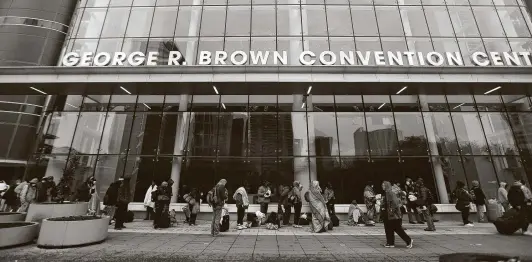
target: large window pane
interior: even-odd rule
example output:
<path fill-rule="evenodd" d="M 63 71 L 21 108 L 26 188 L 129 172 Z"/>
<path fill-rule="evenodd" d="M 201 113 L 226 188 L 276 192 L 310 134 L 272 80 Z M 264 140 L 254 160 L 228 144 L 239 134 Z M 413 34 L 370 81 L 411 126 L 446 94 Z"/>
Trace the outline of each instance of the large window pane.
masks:
<path fill-rule="evenodd" d="M 198 36 L 199 34 L 201 11 L 201 6 L 180 6 L 179 9 L 177 20 L 175 27 L 175 37 L 189 37 Z"/>
<path fill-rule="evenodd" d="M 436 143 L 437 152 L 433 151 L 432 150 L 434 147 L 431 145 L 431 155 L 458 155 L 459 153 L 458 147 L 452 122 L 450 114 L 446 112 L 434 112 L 430 113 L 426 112 L 428 113 L 424 113 L 425 120 L 425 124 L 427 128 L 427 134 L 428 134 L 430 143 Z M 434 139 L 430 139 L 431 134 L 434 134 Z"/>
<path fill-rule="evenodd" d="M 518 154 L 518 150 L 513 139 L 513 135 L 510 127 L 508 123 L 508 119 L 505 113 L 486 113 L 480 112 L 480 118 L 483 125 L 484 129 L 489 145 L 492 155 L 514 155 Z"/>
<path fill-rule="evenodd" d="M 201 21 L 201 36 L 223 36 L 225 32 L 226 12 L 226 7 L 212 6 L 207 6 L 209 7 L 204 7 L 202 16 Z M 249 20 L 248 23 L 249 25 Z"/>
<path fill-rule="evenodd" d="M 82 112 L 79 117 L 78 122 L 76 129 L 76 133 L 73 140 L 72 145 L 71 151 L 74 152 L 84 154 L 97 154 L 99 150 L 100 143 L 101 137 L 104 127 L 106 116 L 106 112 Z"/>
<path fill-rule="evenodd" d="M 323 6 L 301 5 L 302 12 L 306 14 L 307 18 L 311 19 L 306 19 L 307 25 L 303 26 L 304 30 L 304 35 L 317 36 L 327 36 L 327 23 L 325 11 L 325 7 Z M 305 22 L 305 20 L 302 21 Z"/>
<path fill-rule="evenodd" d="M 470 7 L 453 6 L 448 6 L 449 13 L 452 21 L 452 24 L 454 28 L 456 36 L 461 37 L 471 37 L 480 36 L 473 14 Z"/>
<path fill-rule="evenodd" d="M 227 10 L 227 18 L 226 29 L 225 36 L 250 36 L 251 14 L 251 6 L 229 6 Z"/>
<path fill-rule="evenodd" d="M 443 7 L 437 6 L 426 6 L 424 8 L 427 21 L 431 36 L 435 37 L 442 36 L 454 36 L 454 33 L 450 18 L 446 7 L 442 6 Z"/>
<path fill-rule="evenodd" d="M 350 10 L 345 8 L 345 6 L 327 6 L 327 19 L 328 31 L 330 36 L 349 36 L 353 35 L 353 31 L 351 25 L 351 15 Z"/>
<path fill-rule="evenodd" d="M 107 120 L 105 126 L 102 137 L 100 154 L 120 154 L 125 155 L 127 152 L 129 140 L 130 138 L 133 119 L 133 113 L 131 112 L 127 113 L 109 112 L 107 116 Z M 134 137 L 138 134 L 133 134 Z"/>
<path fill-rule="evenodd" d="M 498 15 L 494 7 L 477 7 L 473 7 L 473 12 L 482 36 L 485 37 L 505 37 L 504 31 L 502 27 L 501 22 L 498 18 Z"/>
<path fill-rule="evenodd" d="M 77 38 L 96 38 L 100 36 L 106 13 L 106 9 L 102 8 L 93 8 L 89 9 L 85 9 L 83 15 L 81 19 L 79 28 L 76 35 Z"/>
<path fill-rule="evenodd" d="M 368 138 L 370 149 L 371 155 L 380 156 L 392 156 L 398 154 L 398 149 L 397 138 L 395 130 L 393 117 L 392 113 L 382 112 L 366 112 L 366 120 L 368 132 Z"/>
<path fill-rule="evenodd" d="M 373 6 L 353 6 L 351 9 L 352 16 L 352 20 L 354 31 L 355 36 L 378 36 L 379 34 L 376 17 L 375 10 Z"/>
<path fill-rule="evenodd" d="M 530 32 L 528 27 L 519 7 L 497 7 L 497 11 L 505 31 L 507 37 L 531 37 Z"/>
<path fill-rule="evenodd" d="M 129 18 L 130 8 L 110 8 L 107 13 L 107 18 L 102 31 L 101 37 L 123 37 L 125 34 L 126 28 Z"/>
<path fill-rule="evenodd" d="M 477 113 L 452 113 L 452 118 L 455 128 L 458 141 L 462 155 L 488 155 L 488 149 L 482 128 Z"/>
<path fill-rule="evenodd" d="M 176 20 L 178 12 L 178 7 L 159 7 L 154 9 L 155 11 L 150 34 L 151 37 L 174 37 L 174 31 L 176 23 Z"/>
<path fill-rule="evenodd" d="M 403 36 L 404 32 L 402 24 L 403 24 L 401 20 L 399 11 L 397 7 L 383 7 L 377 6 L 375 8 L 378 24 L 379 31 L 381 36 Z"/>
<path fill-rule="evenodd" d="M 126 37 L 145 37 L 149 36 L 149 33 L 151 28 L 152 20 L 154 12 L 154 8 L 135 8 L 131 10 L 131 15 L 134 19 L 129 19 L 128 26 L 126 32 Z"/>
<path fill-rule="evenodd" d="M 277 35 L 282 36 L 296 36 L 302 34 L 301 21 L 301 11 L 299 5 L 287 5 L 289 6 L 280 5 L 277 9 L 277 25 L 281 25 L 277 27 Z"/>
<path fill-rule="evenodd" d="M 475 180 L 479 181 L 480 185 L 488 199 L 492 198 L 496 198 L 497 194 L 498 187 L 498 183 L 497 176 L 493 167 L 493 165 L 489 156 L 480 156 L 474 157 L 468 156 L 463 158 L 464 162 L 464 166 L 466 173 L 467 178 L 471 187 L 471 182 Z"/>
<path fill-rule="evenodd" d="M 251 32 L 252 36 L 274 36 L 276 33 L 276 10 L 268 6 L 253 6 L 252 9 L 252 28 Z"/>
<path fill-rule="evenodd" d="M 401 16 L 405 33 L 405 35 L 410 36 L 429 36 L 429 32 L 426 20 L 425 19 L 425 15 L 421 6 L 414 7 L 400 7 Z"/>

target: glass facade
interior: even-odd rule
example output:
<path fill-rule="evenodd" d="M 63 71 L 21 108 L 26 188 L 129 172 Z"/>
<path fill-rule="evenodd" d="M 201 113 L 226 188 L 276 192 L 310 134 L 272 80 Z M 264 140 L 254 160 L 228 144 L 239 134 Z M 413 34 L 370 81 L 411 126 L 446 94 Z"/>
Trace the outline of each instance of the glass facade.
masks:
<path fill-rule="evenodd" d="M 99 182 L 99 191 L 104 194 L 109 184 L 122 176 L 132 177 L 134 201 L 142 202 L 147 188 L 152 180 L 173 179 L 179 187 L 197 187 L 205 194 L 220 178 L 227 178 L 230 192 L 243 185 L 253 197 L 262 179 L 271 181 L 275 187 L 298 180 L 308 187 L 309 181 L 318 179 L 323 184 L 331 181 L 336 191 L 338 204 L 348 204 L 354 199 L 361 201 L 364 185 L 385 180 L 401 182 L 407 177 L 416 178 L 421 177 L 442 203 L 448 203 L 456 181 L 461 180 L 469 184 L 478 179 L 489 197 L 495 197 L 500 180 L 512 183 L 516 179 L 527 179 L 532 171 L 532 118 L 530 97 L 511 95 L 312 95 L 121 95 L 57 96 L 52 111 L 47 113 L 42 138 L 30 169 L 31 176 L 53 176 L 59 179 L 67 165 L 76 164 L 76 177 L 79 183 L 93 174 Z"/>
<path fill-rule="evenodd" d="M 473 65 L 469 56 L 475 52 L 532 52 L 531 37 L 532 20 L 523 0 L 252 0 L 82 0 L 64 51 L 81 52 L 143 52 L 158 51 L 161 60 L 171 51 L 181 51 L 187 64 L 197 64 L 199 51 L 288 51 L 289 64 L 299 65 L 298 55 L 303 51 L 318 53 L 325 51 L 363 51 L 460 52 L 466 65 Z"/>

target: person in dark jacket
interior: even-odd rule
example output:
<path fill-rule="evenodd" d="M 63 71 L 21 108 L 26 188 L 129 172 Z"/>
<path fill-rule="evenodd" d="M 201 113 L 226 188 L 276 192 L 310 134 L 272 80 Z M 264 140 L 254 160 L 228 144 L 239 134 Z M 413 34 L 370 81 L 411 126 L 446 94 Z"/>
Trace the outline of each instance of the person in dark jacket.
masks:
<path fill-rule="evenodd" d="M 284 185 L 280 194 L 280 203 L 283 207 L 284 208 L 283 215 L 283 225 L 289 225 L 289 221 L 291 216 L 292 203 L 289 200 L 289 196 L 291 192 L 291 190 L 290 186 L 286 185 Z"/>
<path fill-rule="evenodd" d="M 161 182 L 161 185 L 157 187 L 157 189 L 152 195 L 153 200 L 154 198 L 155 206 L 154 227 L 155 229 L 162 228 L 167 228 L 170 226 L 169 209 L 172 192 L 168 182 Z"/>
<path fill-rule="evenodd" d="M 290 202 L 293 204 L 294 208 L 294 221 L 293 226 L 296 228 L 301 228 L 301 225 L 299 225 L 301 213 L 302 205 L 302 198 L 301 193 L 303 189 L 303 187 L 299 181 L 294 181 L 293 183 L 293 187 L 289 196 Z"/>
<path fill-rule="evenodd" d="M 519 214 L 519 218 L 523 224 L 522 229 L 522 233 L 528 235 L 529 220 L 527 212 L 526 196 L 522 189 L 521 185 L 518 183 L 513 184 L 508 191 L 508 201 L 514 210 L 515 208 Z"/>
<path fill-rule="evenodd" d="M 17 179 L 14 184 L 12 184 L 2 197 L 5 201 L 5 205 L 4 210 L 6 212 L 13 212 L 17 211 L 19 204 L 20 206 L 20 201 L 17 194 L 15 190 L 18 185 L 22 183 L 21 179 Z"/>
<path fill-rule="evenodd" d="M 330 215 L 335 215 L 335 206 L 334 206 L 336 198 L 335 197 L 335 193 L 332 184 L 329 182 L 326 186 L 326 187 L 323 194 L 325 200 L 327 204 L 327 208 Z"/>
<path fill-rule="evenodd" d="M 404 191 L 405 191 L 407 195 L 407 199 L 406 208 L 410 224 L 417 224 L 415 223 L 423 224 L 423 222 L 417 210 L 416 206 L 415 201 L 411 200 L 416 196 L 416 191 L 415 184 L 412 180 L 412 179 L 407 177 L 406 179 Z"/>
<path fill-rule="evenodd" d="M 93 182 L 94 177 L 90 176 L 92 177 L 87 178 L 87 180 L 82 184 L 80 186 L 77 190 L 76 197 L 75 199 L 78 201 L 83 202 L 89 202 L 90 198 L 91 198 L 90 189 L 92 188 Z"/>
<path fill-rule="evenodd" d="M 196 224 L 196 220 L 200 207 L 200 201 L 201 197 L 199 192 L 198 192 L 197 188 L 192 188 L 191 193 L 190 191 L 190 196 L 193 200 L 189 202 L 189 209 L 191 212 L 189 221 L 189 225 L 191 226 L 195 226 Z"/>
<path fill-rule="evenodd" d="M 427 227 L 424 231 L 436 231 L 432 215 L 430 209 L 430 208 L 433 203 L 433 199 L 431 191 L 424 184 L 424 180 L 421 178 L 419 178 L 416 183 L 418 188 L 417 187 L 418 193 L 418 198 L 416 202 L 416 204 L 423 214 L 424 217 L 427 223 Z"/>
<path fill-rule="evenodd" d="M 454 195 L 456 196 L 456 203 L 455 208 L 459 211 L 461 212 L 462 217 L 464 225 L 465 226 L 473 226 L 473 224 L 469 220 L 470 209 L 471 201 L 472 197 L 466 188 L 465 183 L 461 181 L 457 181 L 456 183 L 456 187 L 454 191 Z"/>
<path fill-rule="evenodd" d="M 486 201 L 486 197 L 483 191 L 480 186 L 479 181 L 475 180 L 473 181 L 472 182 L 472 186 L 471 190 L 472 194 L 474 197 L 473 201 L 476 206 L 477 214 L 478 218 L 478 222 L 485 222 L 485 218 L 486 206 L 485 207 Z"/>
<path fill-rule="evenodd" d="M 220 222 L 222 218 L 222 209 L 227 199 L 227 191 L 225 185 L 226 187 L 227 182 L 225 179 L 221 179 L 217 184 L 214 189 L 214 193 L 213 214 L 213 218 L 211 226 L 211 235 L 214 237 L 218 236 L 220 232 Z"/>
<path fill-rule="evenodd" d="M 387 181 L 382 182 L 382 187 L 385 193 L 383 195 L 383 199 L 381 207 L 381 212 L 383 219 L 386 237 L 386 241 L 385 248 L 391 248 L 395 247 L 394 240 L 394 233 L 397 233 L 405 242 L 408 248 L 412 248 L 413 244 L 413 240 L 409 237 L 403 229 L 401 225 L 401 213 L 400 208 L 402 204 L 401 200 L 397 196 L 395 192 L 393 191 L 391 183 Z"/>
<path fill-rule="evenodd" d="M 118 230 L 125 228 L 124 224 L 127 217 L 128 205 L 130 201 L 131 196 L 130 189 L 130 179 L 124 179 L 122 178 L 118 181 L 121 181 L 120 185 L 118 189 L 116 205 L 116 211 L 115 218 L 116 220 L 115 225 L 115 229 Z"/>
<path fill-rule="evenodd" d="M 119 187 L 120 187 L 121 183 L 120 181 L 116 181 L 112 183 L 111 183 L 105 194 L 103 201 L 103 203 L 105 206 L 105 210 L 106 214 L 110 217 L 110 221 L 109 224 L 111 224 L 113 219 L 114 221 L 115 219 L 116 206 L 117 200 Z"/>

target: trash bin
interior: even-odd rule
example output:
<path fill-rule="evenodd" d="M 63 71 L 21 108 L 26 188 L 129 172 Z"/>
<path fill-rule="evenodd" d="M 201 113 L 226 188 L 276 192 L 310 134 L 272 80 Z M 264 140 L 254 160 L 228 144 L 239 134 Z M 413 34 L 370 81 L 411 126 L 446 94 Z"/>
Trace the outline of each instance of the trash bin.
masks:
<path fill-rule="evenodd" d="M 502 216 L 502 212 L 496 200 L 492 199 L 490 199 L 486 205 L 486 208 L 488 221 L 493 222 L 498 218 Z"/>
<path fill-rule="evenodd" d="M 523 262 L 523 260 L 520 260 L 519 257 L 513 257 L 493 254 L 489 254 L 467 253 L 457 253 L 455 254 L 451 254 L 441 255 L 439 258 L 439 262 L 476 262 L 480 261 L 485 262 L 497 262 L 501 261 L 508 262 Z"/>

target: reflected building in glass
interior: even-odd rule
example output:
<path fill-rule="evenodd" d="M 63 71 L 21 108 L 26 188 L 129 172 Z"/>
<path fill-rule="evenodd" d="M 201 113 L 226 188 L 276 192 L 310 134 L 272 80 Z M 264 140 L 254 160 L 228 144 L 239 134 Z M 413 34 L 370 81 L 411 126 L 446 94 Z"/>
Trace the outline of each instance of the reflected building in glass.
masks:
<path fill-rule="evenodd" d="M 77 5 L 60 55 L 54 57 L 59 66 L 47 70 L 33 68 L 28 79 L 9 80 L 9 74 L 16 74 L 15 66 L 0 74 L 0 90 L 9 97 L 8 86 L 16 84 L 17 94 L 34 95 L 47 102 L 40 118 L 35 149 L 29 153 L 26 177 L 52 176 L 58 181 L 67 168 L 76 166 L 76 184 L 94 175 L 99 182 L 99 192 L 103 195 L 111 183 L 121 177 L 131 177 L 134 202 L 142 202 L 151 181 L 175 180 L 173 202 L 185 191 L 195 188 L 206 194 L 221 177 L 227 179 L 230 194 L 243 185 L 253 197 L 263 180 L 271 181 L 274 189 L 298 180 L 308 189 L 311 180 L 318 180 L 323 186 L 330 182 L 335 189 L 338 204 L 349 204 L 353 200 L 362 201 L 364 186 L 387 180 L 403 184 L 406 178 L 422 178 L 441 204 L 452 203 L 455 183 L 462 180 L 469 186 L 477 179 L 490 199 L 496 196 L 499 182 L 529 181 L 532 177 L 532 103 L 530 99 L 532 75 L 525 61 L 532 51 L 532 20 L 525 0 L 80 0 Z M 342 64 L 340 60 L 330 65 L 303 66 L 299 56 L 306 50 L 318 55 L 323 52 L 347 52 L 456 53 L 464 61 L 462 66 L 429 66 L 426 61 L 414 60 L 412 65 L 393 66 L 389 57 L 384 57 L 385 66 L 356 55 L 353 66 Z M 121 67 L 63 67 L 62 55 L 70 53 L 157 52 L 160 66 L 133 66 L 127 62 Z M 287 52 L 287 65 L 274 64 L 275 59 L 268 59 L 266 65 L 257 65 L 251 58 L 242 65 L 198 65 L 203 51 L 232 53 L 236 51 Z M 520 53 L 521 65 L 499 65 L 492 57 L 488 66 L 479 66 L 471 58 L 478 52 Z M 176 50 L 184 56 L 179 66 L 164 66 Z M 37 93 L 29 85 L 47 94 Z"/>

